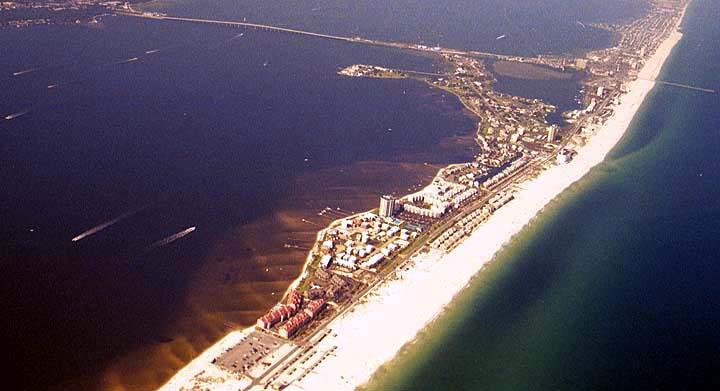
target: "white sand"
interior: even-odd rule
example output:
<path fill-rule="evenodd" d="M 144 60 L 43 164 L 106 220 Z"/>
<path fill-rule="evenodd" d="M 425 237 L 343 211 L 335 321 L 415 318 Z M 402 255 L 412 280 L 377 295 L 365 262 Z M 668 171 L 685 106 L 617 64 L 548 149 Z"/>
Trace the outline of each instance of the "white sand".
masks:
<path fill-rule="evenodd" d="M 202 384 L 203 389 L 209 388 L 219 391 L 233 391 L 246 388 L 251 382 L 247 379 L 241 380 L 213 364 L 212 361 L 230 348 L 238 344 L 253 328 L 249 328 L 241 331 L 233 331 L 217 342 L 184 367 L 159 389 L 164 391 L 177 390 L 191 390 L 195 386 Z"/>
<path fill-rule="evenodd" d="M 465 241 L 447 255 L 436 251 L 414 257 L 415 267 L 402 273 L 403 279 L 384 283 L 363 303 L 356 305 L 354 309 L 333 322 L 331 327 L 336 335 L 325 338 L 317 348 L 322 351 L 328 351 L 336 346 L 336 350 L 299 382 L 295 382 L 286 390 L 351 390 L 365 383 L 380 366 L 392 359 L 405 344 L 411 342 L 421 330 L 440 314 L 447 305 L 514 235 L 526 225 L 554 198 L 566 188 L 583 177 L 591 168 L 602 162 L 607 154 L 622 137 L 639 107 L 653 86 L 663 64 L 682 35 L 674 31 L 662 44 L 641 70 L 639 79 L 631 83 L 612 116 L 579 152 L 575 159 L 568 164 L 550 168 L 534 179 L 522 184 L 513 201 L 498 210 Z M 242 389 L 248 385 L 247 381 L 234 380 L 210 362 L 222 352 L 240 341 L 246 331 L 231 333 L 207 350 L 176 374 L 162 389 L 167 390 L 188 389 L 197 384 L 198 375 L 216 377 L 220 382 L 213 385 L 204 382 L 205 386 L 218 390 Z"/>
<path fill-rule="evenodd" d="M 632 82 L 612 116 L 579 152 L 569 164 L 548 169 L 538 177 L 521 185 L 513 201 L 501 208 L 469 238 L 448 254 L 436 252 L 416 257 L 417 266 L 403 273 L 403 279 L 383 284 L 376 295 L 347 315 L 333 323 L 332 328 L 337 337 L 323 339 L 319 349 L 324 350 L 337 345 L 337 350 L 299 383 L 294 383 L 286 390 L 350 390 L 365 383 L 380 366 L 392 359 L 403 346 L 414 339 L 419 331 L 435 319 L 458 293 L 482 267 L 493 259 L 495 253 L 501 248 L 563 190 L 582 178 L 591 168 L 602 162 L 607 154 L 622 137 L 642 102 L 653 87 L 664 62 L 682 35 L 675 31 L 663 43 L 642 69 L 640 79 Z"/>

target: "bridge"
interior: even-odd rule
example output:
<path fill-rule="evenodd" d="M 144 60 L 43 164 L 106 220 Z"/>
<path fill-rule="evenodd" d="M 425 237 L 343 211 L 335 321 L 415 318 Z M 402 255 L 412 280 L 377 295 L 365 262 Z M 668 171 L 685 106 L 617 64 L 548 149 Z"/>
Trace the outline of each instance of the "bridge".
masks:
<path fill-rule="evenodd" d="M 525 58 L 478 51 L 472 51 L 468 52 L 454 49 L 441 48 L 437 47 L 433 48 L 409 43 L 401 43 L 367 39 L 359 37 L 351 37 L 320 33 L 303 30 L 258 23 L 222 20 L 218 20 L 170 16 L 148 13 L 142 13 L 132 10 L 131 12 L 123 11 L 116 11 L 121 15 L 148 19 L 223 26 L 234 28 L 246 28 L 304 36 L 337 41 L 368 45 L 435 53 L 442 54 L 486 58 L 495 60 L 518 61 L 529 63 L 539 63 L 535 58 Z M 639 77 L 639 79 L 651 81 L 670 86 L 708 93 L 716 93 L 715 90 L 660 80 L 651 80 Z M 420 72 L 405 71 L 409 73 L 423 74 Z M 442 76 L 435 74 L 426 74 L 426 76 Z"/>
<path fill-rule="evenodd" d="M 262 24 L 245 22 L 220 20 L 205 19 L 165 16 L 161 15 L 132 13 L 126 12 L 120 13 L 125 16 L 131 16 L 149 19 L 195 23 L 202 24 L 216 25 L 239 28 L 250 28 L 260 30 L 279 32 L 300 35 L 309 36 L 319 38 L 349 42 L 363 41 L 361 39 L 327 34 L 317 33 L 307 31 Z"/>
<path fill-rule="evenodd" d="M 487 58 L 498 60 L 517 60 L 517 57 L 503 55 L 476 51 L 468 52 L 453 49 L 439 48 L 431 48 L 409 43 L 401 43 L 367 39 L 359 37 L 350 37 L 319 33 L 296 29 L 265 24 L 235 21 L 206 19 L 182 17 L 177 17 L 154 14 L 122 11 L 117 11 L 118 15 L 165 21 L 170 21 L 203 24 L 229 27 L 236 28 L 245 28 L 298 35 L 345 42 L 410 50 L 443 54 L 469 56 Z M 532 62 L 533 58 L 526 61 Z"/>

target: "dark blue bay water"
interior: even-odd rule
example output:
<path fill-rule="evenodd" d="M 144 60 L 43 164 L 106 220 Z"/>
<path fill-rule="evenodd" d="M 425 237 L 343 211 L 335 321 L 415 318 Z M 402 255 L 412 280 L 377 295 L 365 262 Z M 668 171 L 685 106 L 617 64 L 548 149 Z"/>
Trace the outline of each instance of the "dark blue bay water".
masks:
<path fill-rule="evenodd" d="M 613 38 L 610 33 L 590 27 L 583 27 L 586 23 L 614 21 L 641 14 L 645 9 L 645 2 L 640 0 L 589 0 L 579 1 L 557 0 L 530 1 L 524 0 L 447 0 L 440 3 L 433 0 L 408 0 L 396 1 L 372 0 L 360 2 L 349 0 L 247 1 L 239 2 L 224 0 L 158 0 L 142 6 L 143 9 L 159 11 L 174 15 L 250 21 L 349 36 L 360 36 L 368 38 L 418 43 L 463 49 L 519 54 L 538 54 L 571 52 L 607 46 Z M 496 40 L 500 35 L 506 35 L 506 39 Z"/>
<path fill-rule="evenodd" d="M 496 75 L 495 77 L 496 81 L 493 86 L 496 91 L 512 95 L 524 97 L 531 99 L 539 99 L 543 101 L 554 105 L 556 108 L 555 112 L 548 113 L 547 119 L 548 123 L 561 125 L 565 123 L 561 113 L 572 110 L 580 109 L 579 98 L 581 95 L 580 74 L 572 74 L 572 77 L 565 79 L 554 78 L 540 79 L 532 79 L 516 77 L 512 77 Z"/>
<path fill-rule="evenodd" d="M 523 390 L 532 389 L 581 390 L 615 389 L 634 390 L 715 390 L 720 386 L 717 365 L 720 354 L 720 288 L 719 284 L 720 186 L 715 175 L 720 169 L 720 96 L 660 85 L 650 94 L 624 138 L 601 165 L 553 201 L 546 212 L 520 233 L 489 268 L 478 276 L 443 315 L 397 358 L 377 373 L 367 390 Z M 684 36 L 662 73 L 665 80 L 720 90 L 720 30 L 715 17 L 720 14 L 720 3 L 712 0 L 696 0 L 688 11 Z"/>
<path fill-rule="evenodd" d="M 432 71 L 433 59 L 392 51 L 266 33 L 234 31 L 187 25 L 151 23 L 125 18 L 108 18 L 102 27 L 60 26 L 7 31 L 1 35 L 0 114 L 27 113 L 0 123 L 0 213 L 3 219 L 0 235 L 3 275 L 0 292 L 5 309 L 2 332 L 7 341 L 4 353 L 15 358 L 10 370 L 31 389 L 91 389 L 118 384 L 145 390 L 165 380 L 176 368 L 225 332 L 223 323 L 249 324 L 298 275 L 305 253 L 282 248 L 287 236 L 313 233 L 317 226 L 296 227 L 302 216 L 312 216 L 326 204 L 362 209 L 374 204 L 376 191 L 401 190 L 420 181 L 438 168 L 430 164 L 463 161 L 473 155 L 468 143 L 454 137 L 472 132 L 473 124 L 463 113 L 460 103 L 418 82 L 349 79 L 336 76 L 337 68 L 359 62 Z M 77 234 L 129 212 L 134 214 L 83 240 L 70 242 Z M 152 250 L 153 243 L 194 225 L 198 230 L 174 243 Z M 355 196 L 343 200 L 331 186 L 349 188 Z M 359 162 L 374 162 L 374 169 L 353 166 Z M 278 209 L 290 217 L 277 218 Z M 347 173 L 328 171 L 342 167 Z M 13 72 L 32 70 L 17 77 Z"/>

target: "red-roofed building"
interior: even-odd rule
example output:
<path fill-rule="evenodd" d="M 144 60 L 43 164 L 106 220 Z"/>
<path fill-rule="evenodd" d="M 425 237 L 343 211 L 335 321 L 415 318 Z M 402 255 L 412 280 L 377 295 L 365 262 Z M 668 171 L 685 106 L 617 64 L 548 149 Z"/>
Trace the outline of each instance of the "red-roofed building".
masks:
<path fill-rule="evenodd" d="M 304 311 L 309 317 L 313 318 L 319 314 L 325 307 L 326 303 L 324 299 L 317 299 L 319 300 L 314 300 L 308 303 L 308 304 L 304 310 Z"/>
<path fill-rule="evenodd" d="M 289 320 L 279 328 L 279 335 L 284 338 L 289 338 L 310 321 L 311 317 L 305 312 L 301 312 L 289 319 Z"/>
<path fill-rule="evenodd" d="M 290 307 L 286 305 L 278 305 L 275 307 L 265 315 L 257 320 L 256 325 L 260 328 L 265 329 L 269 329 L 275 324 L 289 318 L 295 311 Z"/>
<path fill-rule="evenodd" d="M 302 296 L 297 290 L 293 289 L 293 291 L 292 289 L 288 295 L 287 303 L 287 307 L 288 306 L 292 308 L 294 312 L 298 311 L 300 309 L 302 302 Z"/>

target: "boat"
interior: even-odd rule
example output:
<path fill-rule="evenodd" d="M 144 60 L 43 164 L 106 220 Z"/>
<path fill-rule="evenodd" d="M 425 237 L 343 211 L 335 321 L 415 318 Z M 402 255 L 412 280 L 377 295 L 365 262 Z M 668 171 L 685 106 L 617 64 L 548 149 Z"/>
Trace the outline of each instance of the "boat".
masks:
<path fill-rule="evenodd" d="M 3 118 L 6 120 L 12 120 L 19 117 L 24 115 L 28 113 L 28 111 L 22 111 L 24 112 L 20 112 L 8 115 Z"/>

